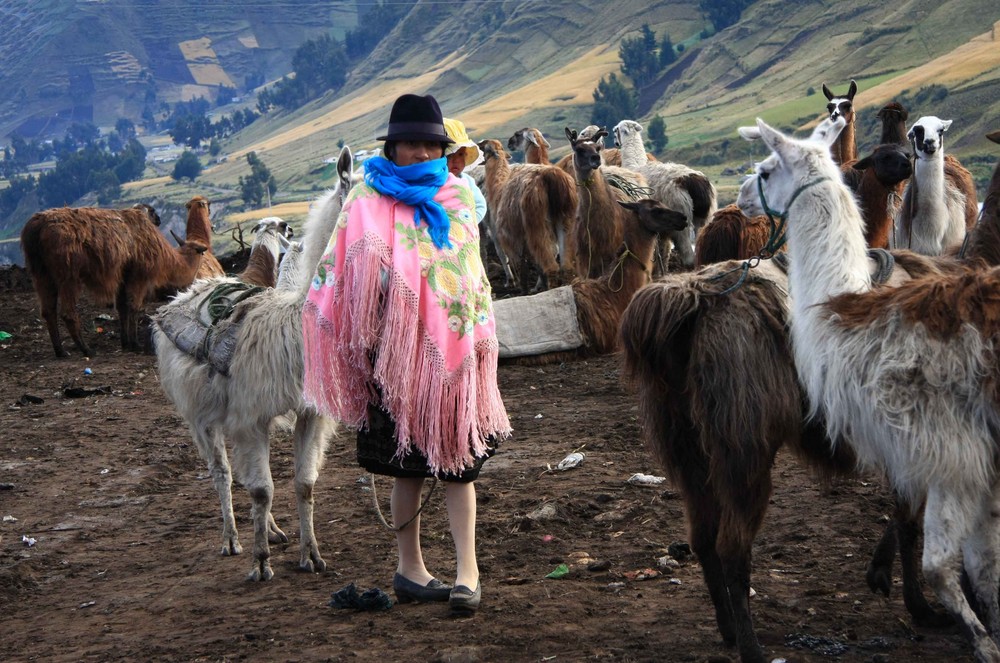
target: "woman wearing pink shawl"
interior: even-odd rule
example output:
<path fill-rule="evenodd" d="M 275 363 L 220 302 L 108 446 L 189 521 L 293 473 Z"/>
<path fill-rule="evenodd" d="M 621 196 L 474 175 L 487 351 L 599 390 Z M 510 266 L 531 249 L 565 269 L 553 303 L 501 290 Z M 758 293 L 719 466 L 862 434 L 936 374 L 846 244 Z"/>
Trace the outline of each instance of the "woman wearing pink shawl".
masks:
<path fill-rule="evenodd" d="M 398 602 L 448 601 L 454 614 L 473 614 L 482 594 L 475 551 L 476 496 L 473 482 L 499 439 L 509 436 L 510 426 L 496 380 L 498 350 L 489 283 L 480 258 L 478 229 L 472 193 L 462 180 L 449 173 L 443 151 L 450 142 L 435 98 L 408 94 L 395 100 L 384 139 L 384 155 L 365 161 L 365 182 L 352 188 L 317 271 L 303 311 L 306 368 L 305 397 L 324 413 L 358 429 L 358 461 L 368 471 L 395 477 L 390 504 L 398 551 L 398 565 L 392 582 Z M 456 546 L 457 571 L 454 587 L 436 579 L 425 567 L 420 544 L 420 498 L 426 477 L 444 480 L 450 529 Z"/>

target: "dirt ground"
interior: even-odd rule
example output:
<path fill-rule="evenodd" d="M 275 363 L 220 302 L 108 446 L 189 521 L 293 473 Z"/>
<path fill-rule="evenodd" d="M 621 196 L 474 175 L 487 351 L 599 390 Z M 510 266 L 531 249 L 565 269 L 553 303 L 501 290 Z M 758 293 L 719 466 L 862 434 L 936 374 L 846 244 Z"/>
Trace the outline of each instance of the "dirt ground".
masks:
<path fill-rule="evenodd" d="M 613 356 L 543 367 L 501 366 L 500 382 L 515 434 L 486 465 L 477 486 L 479 498 L 478 549 L 484 590 L 482 608 L 474 619 L 450 619 L 445 604 L 397 605 L 385 612 L 357 612 L 330 607 L 331 594 L 349 584 L 389 591 L 395 562 L 393 536 L 380 526 L 348 433 L 333 441 L 316 490 L 316 532 L 329 569 L 317 575 L 298 572 L 298 535 L 289 440 L 273 441 L 274 515 L 292 541 L 271 547 L 275 578 L 267 583 L 249 583 L 249 497 L 235 485 L 234 498 L 245 554 L 220 557 L 221 522 L 218 499 L 184 424 L 158 386 L 155 356 L 121 353 L 112 310 L 82 307 L 99 355 L 55 360 L 34 299 L 22 279 L 0 277 L 0 330 L 13 335 L 0 343 L 0 658 L 6 661 L 162 660 L 219 661 L 427 660 L 432 661 L 728 661 L 739 657 L 721 643 L 697 560 L 683 554 L 685 523 L 681 499 L 670 485 L 646 486 L 626 482 L 634 473 L 658 474 L 640 437 L 634 397 L 620 384 L 619 359 Z M 780 454 L 771 508 L 756 544 L 752 607 L 761 642 L 772 657 L 793 661 L 972 661 L 971 649 L 957 629 L 931 630 L 912 626 L 896 585 L 890 600 L 871 593 L 863 580 L 867 561 L 891 507 L 879 479 L 868 476 L 821 487 L 794 459 Z M 431 570 L 448 581 L 455 565 L 441 492 L 436 493 L 423 515 L 425 556 Z M 548 470 L 576 449 L 586 454 L 582 465 L 564 472 Z M 375 482 L 383 509 L 387 511 L 388 479 Z M 571 568 L 560 580 L 545 577 L 563 563 Z"/>

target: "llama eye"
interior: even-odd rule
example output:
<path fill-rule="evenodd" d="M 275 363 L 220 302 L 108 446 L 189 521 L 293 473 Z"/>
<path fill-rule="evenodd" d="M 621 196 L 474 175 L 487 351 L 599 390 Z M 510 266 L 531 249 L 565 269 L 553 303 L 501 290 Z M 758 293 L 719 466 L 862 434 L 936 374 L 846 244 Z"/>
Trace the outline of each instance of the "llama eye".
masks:
<path fill-rule="evenodd" d="M 770 174 L 769 172 L 764 171 L 759 174 L 760 177 L 765 181 L 767 181 Z"/>

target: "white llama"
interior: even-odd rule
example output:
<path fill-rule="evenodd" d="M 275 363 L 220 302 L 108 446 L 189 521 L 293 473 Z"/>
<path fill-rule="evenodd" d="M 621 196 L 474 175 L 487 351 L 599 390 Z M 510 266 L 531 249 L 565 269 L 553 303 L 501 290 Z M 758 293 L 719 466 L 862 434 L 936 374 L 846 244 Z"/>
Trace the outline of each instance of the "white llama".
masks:
<path fill-rule="evenodd" d="M 884 470 L 899 495 L 914 506 L 925 502 L 923 572 L 939 599 L 963 625 L 973 644 L 977 661 L 999 662 L 1000 608 L 996 591 L 1000 577 L 1000 487 L 998 483 L 997 432 L 1000 428 L 1000 374 L 995 347 L 1000 337 L 1000 270 L 962 268 L 909 282 L 906 286 L 872 288 L 859 208 L 829 153 L 830 140 L 797 140 L 784 135 L 758 119 L 756 131 L 774 153 L 757 166 L 766 206 L 787 213 L 792 309 L 791 334 L 796 368 L 814 413 L 824 416 L 831 440 L 842 436 L 852 444 L 864 466 Z M 981 623 L 962 591 L 960 575 L 964 566 L 987 625 Z"/>
<path fill-rule="evenodd" d="M 897 221 L 896 235 L 899 248 L 905 248 L 927 255 L 939 255 L 947 249 L 961 244 L 967 231 L 975 224 L 978 206 L 974 182 L 970 173 L 953 157 L 945 155 L 943 136 L 953 122 L 926 115 L 917 120 L 907 133 L 916 156 L 913 174 L 903 194 L 903 201 Z"/>
<path fill-rule="evenodd" d="M 338 162 L 339 185 L 316 200 L 306 222 L 303 252 L 288 252 L 278 279 L 283 288 L 270 288 L 232 304 L 230 335 L 223 326 L 212 327 L 217 347 L 230 345 L 228 367 L 214 350 L 202 359 L 178 348 L 177 343 L 202 331 L 204 314 L 217 299 L 217 287 L 233 280 L 224 278 L 200 281 L 158 311 L 153 328 L 161 385 L 187 422 L 201 456 L 206 460 L 221 502 L 223 521 L 223 556 L 242 553 L 233 513 L 231 491 L 232 473 L 226 451 L 224 435 L 231 440 L 236 475 L 251 495 L 254 530 L 253 562 L 249 580 L 270 580 L 273 576 L 268 542 L 288 542 L 271 515 L 273 484 L 269 464 L 269 429 L 276 418 L 292 411 L 296 416 L 294 435 L 295 476 L 294 481 L 300 524 L 300 568 L 309 571 L 323 571 L 326 565 L 319 552 L 313 528 L 313 489 L 334 424 L 302 400 L 304 368 L 301 311 L 315 268 L 331 235 L 351 181 L 351 152 L 345 146 Z"/>

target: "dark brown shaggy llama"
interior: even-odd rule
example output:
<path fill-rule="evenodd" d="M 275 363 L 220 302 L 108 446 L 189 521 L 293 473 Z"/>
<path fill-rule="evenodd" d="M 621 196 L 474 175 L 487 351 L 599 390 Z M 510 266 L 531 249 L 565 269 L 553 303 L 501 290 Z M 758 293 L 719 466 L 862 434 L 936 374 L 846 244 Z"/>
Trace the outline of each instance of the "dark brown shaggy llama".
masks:
<path fill-rule="evenodd" d="M 771 223 L 766 215 L 747 216 L 736 204 L 730 204 L 716 212 L 710 221 L 697 236 L 695 248 L 695 268 L 727 260 L 744 260 L 757 256 L 767 243 L 771 233 Z"/>
<path fill-rule="evenodd" d="M 26 266 L 31 274 L 56 357 L 68 356 L 61 343 L 57 319 L 62 318 L 77 348 L 86 356 L 93 356 L 93 351 L 83 339 L 76 304 L 81 289 L 86 289 L 99 304 L 115 303 L 120 319 L 122 348 L 132 350 L 139 350 L 138 320 L 144 303 L 152 289 L 167 286 L 183 289 L 192 283 L 208 246 L 193 239 L 174 249 L 157 229 L 159 218 L 149 206 L 138 206 L 132 209 L 64 208 L 47 210 L 34 214 L 22 229 L 21 244 Z"/>

